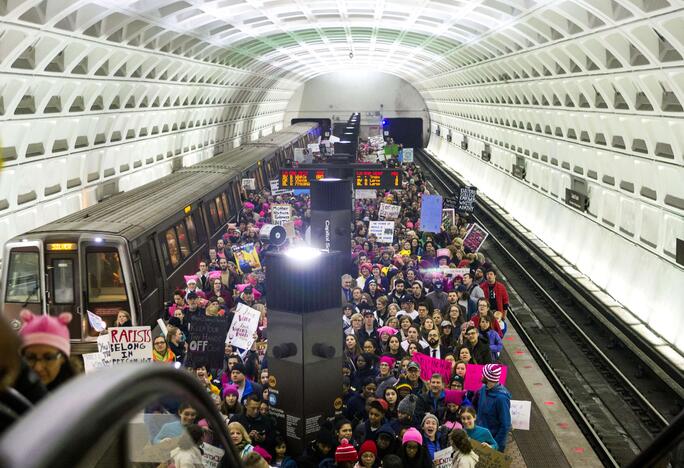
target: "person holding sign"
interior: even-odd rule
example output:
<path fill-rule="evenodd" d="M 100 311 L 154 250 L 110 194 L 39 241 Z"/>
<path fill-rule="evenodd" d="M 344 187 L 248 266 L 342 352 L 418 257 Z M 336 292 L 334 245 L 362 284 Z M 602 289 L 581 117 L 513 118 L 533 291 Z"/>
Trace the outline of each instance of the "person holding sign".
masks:
<path fill-rule="evenodd" d="M 71 349 L 68 325 L 72 319 L 72 314 L 65 312 L 56 317 L 44 315 L 38 316 L 25 309 L 19 314 L 23 324 L 20 334 L 22 341 L 21 350 L 23 357 L 49 391 L 53 391 L 71 378 L 75 376 L 76 372 L 69 359 Z"/>
<path fill-rule="evenodd" d="M 489 364 L 484 366 L 482 373 L 484 384 L 474 398 L 474 405 L 477 410 L 477 415 L 483 427 L 489 430 L 496 441 L 497 446 L 496 449 L 502 452 L 506 449 L 507 435 L 511 428 L 510 405 L 511 395 L 507 388 L 499 383 L 501 377 L 502 369 L 501 365 L 497 364 Z"/>

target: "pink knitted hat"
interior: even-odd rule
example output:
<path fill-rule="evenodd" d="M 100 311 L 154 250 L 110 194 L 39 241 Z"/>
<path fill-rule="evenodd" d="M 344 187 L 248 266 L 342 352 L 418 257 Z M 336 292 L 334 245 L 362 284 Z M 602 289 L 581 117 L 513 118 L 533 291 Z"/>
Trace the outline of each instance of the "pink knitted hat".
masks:
<path fill-rule="evenodd" d="M 24 324 L 20 332 L 23 341 L 22 345 L 22 349 L 34 345 L 49 345 L 61 351 L 68 357 L 70 354 L 70 335 L 67 325 L 72 321 L 72 314 L 67 312 L 62 313 L 56 317 L 42 315 L 38 316 L 25 309 L 21 311 L 20 316 Z"/>
<path fill-rule="evenodd" d="M 402 441 L 402 446 L 410 442 L 415 442 L 422 446 L 423 441 L 421 433 L 415 428 L 411 427 L 404 433 Z"/>
<path fill-rule="evenodd" d="M 388 356 L 383 356 L 379 358 L 379 363 L 386 363 L 391 368 L 393 367 L 396 360 Z"/>

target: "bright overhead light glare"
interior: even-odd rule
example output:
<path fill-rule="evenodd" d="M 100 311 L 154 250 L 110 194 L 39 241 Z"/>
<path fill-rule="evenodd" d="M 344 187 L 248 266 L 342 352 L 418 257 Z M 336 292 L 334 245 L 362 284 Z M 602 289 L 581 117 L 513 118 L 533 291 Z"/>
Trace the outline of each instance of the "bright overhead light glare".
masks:
<path fill-rule="evenodd" d="M 313 260 L 321 255 L 321 251 L 317 248 L 305 246 L 297 246 L 299 247 L 294 247 L 285 251 L 285 255 L 289 257 L 290 259 L 305 262 Z"/>
<path fill-rule="evenodd" d="M 96 237 L 95 239 L 94 237 L 94 242 L 97 243 L 102 243 L 103 241 L 104 240 L 100 237 Z"/>
<path fill-rule="evenodd" d="M 322 178 L 318 180 L 325 181 L 338 181 L 342 180 L 340 178 L 330 177 L 325 177 L 327 178 Z"/>

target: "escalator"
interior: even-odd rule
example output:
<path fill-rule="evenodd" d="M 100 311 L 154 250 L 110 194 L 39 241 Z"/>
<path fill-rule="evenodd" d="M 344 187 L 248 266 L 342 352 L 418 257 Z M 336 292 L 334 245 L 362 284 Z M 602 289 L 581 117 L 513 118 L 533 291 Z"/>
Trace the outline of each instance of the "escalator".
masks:
<path fill-rule="evenodd" d="M 4 433 L 0 441 L 0 465 L 4 468 L 89 468 L 130 467 L 141 468 L 166 466 L 176 457 L 190 456 L 201 457 L 202 465 L 213 467 L 240 467 L 239 458 L 230 440 L 224 419 L 218 411 L 216 403 L 193 375 L 171 365 L 149 364 L 120 366 L 101 370 L 76 378 L 45 399 Z"/>

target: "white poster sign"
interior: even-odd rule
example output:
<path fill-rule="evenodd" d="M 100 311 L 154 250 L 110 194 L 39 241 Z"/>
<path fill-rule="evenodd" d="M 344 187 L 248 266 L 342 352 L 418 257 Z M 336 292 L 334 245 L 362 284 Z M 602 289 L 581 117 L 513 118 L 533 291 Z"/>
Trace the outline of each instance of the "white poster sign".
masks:
<path fill-rule="evenodd" d="M 393 243 L 395 223 L 394 221 L 369 221 L 369 234 L 375 234 L 379 243 Z"/>
<path fill-rule="evenodd" d="M 531 406 L 531 401 L 510 400 L 510 405 L 511 421 L 513 429 L 529 430 L 530 426 Z"/>
<path fill-rule="evenodd" d="M 111 360 L 112 364 L 148 362 L 152 361 L 152 345 L 151 328 L 148 326 L 139 326 L 137 327 L 116 327 L 110 329 L 111 345 Z"/>
<path fill-rule="evenodd" d="M 401 207 L 398 205 L 394 205 L 385 203 L 381 203 L 378 214 L 379 217 L 385 220 L 396 220 L 399 216 Z"/>
<path fill-rule="evenodd" d="M 234 317 L 227 335 L 226 342 L 231 344 L 237 348 L 246 349 L 250 348 L 254 340 L 253 336 L 257 329 L 260 317 L 260 312 L 240 302 L 236 308 Z"/>
<path fill-rule="evenodd" d="M 405 163 L 413 163 L 414 161 L 414 155 L 413 148 L 404 148 L 402 153 L 403 155 L 402 162 Z"/>
<path fill-rule="evenodd" d="M 246 190 L 252 191 L 256 190 L 256 183 L 254 178 L 246 178 L 242 179 L 242 187 Z"/>
<path fill-rule="evenodd" d="M 216 447 L 205 442 L 202 445 L 202 464 L 204 468 L 217 468 L 221 462 L 225 452 L 223 449 Z"/>
<path fill-rule="evenodd" d="M 269 183 L 271 192 L 274 192 L 278 190 L 279 188 L 279 183 L 278 179 L 273 179 L 275 180 L 270 180 Z"/>
<path fill-rule="evenodd" d="M 433 464 L 433 468 L 451 468 L 452 462 L 453 451 L 453 447 L 447 447 L 447 448 L 434 452 Z"/>
<path fill-rule="evenodd" d="M 84 369 L 85 373 L 89 373 L 94 371 L 98 369 L 108 367 L 105 361 L 105 356 L 99 352 L 90 353 L 82 354 L 84 365 Z"/>
<path fill-rule="evenodd" d="M 295 161 L 300 163 L 304 162 L 305 159 L 304 150 L 303 148 L 295 148 L 294 151 L 294 159 Z"/>
<path fill-rule="evenodd" d="M 98 353 L 102 354 L 104 361 L 107 366 L 111 365 L 111 338 L 109 334 L 104 335 L 100 335 L 97 339 Z"/>
<path fill-rule="evenodd" d="M 291 206 L 287 204 L 271 204 L 272 223 L 278 225 L 283 226 L 285 222 L 291 221 Z"/>
<path fill-rule="evenodd" d="M 320 153 L 320 147 L 318 143 L 312 143 L 307 145 L 308 148 L 311 153 Z"/>
<path fill-rule="evenodd" d="M 87 312 L 88 318 L 90 325 L 95 331 L 100 332 L 106 330 L 107 326 L 106 322 L 98 315 L 88 310 Z"/>
<path fill-rule="evenodd" d="M 359 189 L 355 190 L 355 198 L 358 199 L 374 199 L 378 196 L 377 195 L 376 191 L 372 189 Z"/>

